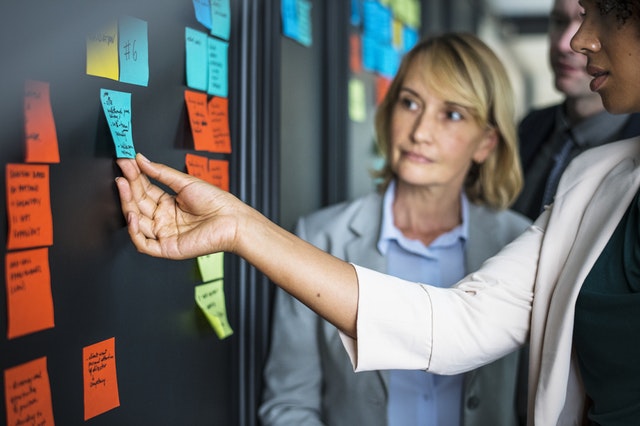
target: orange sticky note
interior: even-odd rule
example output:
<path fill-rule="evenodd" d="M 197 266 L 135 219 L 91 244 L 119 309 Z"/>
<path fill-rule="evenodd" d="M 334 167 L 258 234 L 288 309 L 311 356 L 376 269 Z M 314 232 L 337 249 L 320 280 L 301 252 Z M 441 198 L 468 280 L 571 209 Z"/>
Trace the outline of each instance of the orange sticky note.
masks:
<path fill-rule="evenodd" d="M 6 164 L 6 180 L 7 210 L 9 226 L 7 242 L 7 249 L 19 249 L 53 245 L 53 229 L 50 196 L 49 165 Z"/>
<path fill-rule="evenodd" d="M 349 58 L 350 68 L 351 72 L 356 73 L 360 73 L 363 71 L 362 62 L 362 56 L 361 39 L 358 34 L 351 34 L 349 38 L 350 44 Z"/>
<path fill-rule="evenodd" d="M 224 160 L 219 160 L 209 159 L 209 173 L 212 184 L 226 191 L 229 191 L 229 166 L 228 161 Z"/>
<path fill-rule="evenodd" d="M 54 311 L 51 288 L 50 272 L 48 254 L 48 248 L 6 253 L 6 282 L 8 321 L 7 337 L 10 339 L 38 331 L 54 327 Z"/>
<path fill-rule="evenodd" d="M 120 405 L 116 371 L 115 348 L 115 338 L 111 338 L 103 341 L 83 348 L 83 368 L 84 390 L 84 420 L 89 419 L 119 406 Z"/>
<path fill-rule="evenodd" d="M 213 139 L 211 127 L 209 121 L 207 103 L 207 97 L 206 93 L 201 93 L 188 90 L 185 90 L 185 100 L 194 143 L 194 149 L 201 151 L 212 151 L 213 145 Z"/>
<path fill-rule="evenodd" d="M 47 369 L 47 357 L 43 357 L 5 370 L 4 375 L 7 426 L 28 425 L 54 425 L 54 421 L 52 405 L 50 384 Z"/>
<path fill-rule="evenodd" d="M 381 76 L 376 76 L 376 105 L 380 104 L 384 98 L 391 84 L 392 80 Z"/>
<path fill-rule="evenodd" d="M 231 146 L 228 115 L 228 99 L 226 98 L 213 96 L 208 103 L 208 107 L 209 121 L 212 129 L 213 147 L 212 151 L 219 153 L 231 153 Z"/>
<path fill-rule="evenodd" d="M 24 110 L 25 119 L 26 154 L 25 161 L 28 163 L 60 163 L 56 129 L 50 101 L 50 94 L 49 83 L 29 80 L 25 84 Z"/>
<path fill-rule="evenodd" d="M 187 153 L 185 157 L 185 162 L 188 174 L 211 183 L 209 174 L 208 169 L 208 159 L 209 158 L 193 154 Z"/>

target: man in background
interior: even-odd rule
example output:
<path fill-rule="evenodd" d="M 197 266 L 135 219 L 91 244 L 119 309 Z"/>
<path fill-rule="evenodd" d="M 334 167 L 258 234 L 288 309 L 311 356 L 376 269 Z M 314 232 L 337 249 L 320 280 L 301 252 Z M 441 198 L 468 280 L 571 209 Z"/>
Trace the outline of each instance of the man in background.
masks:
<path fill-rule="evenodd" d="M 566 97 L 562 103 L 538 110 L 531 111 L 522 121 L 519 127 L 520 153 L 523 167 L 525 184 L 521 193 L 512 208 L 535 220 L 545 206 L 551 203 L 561 174 L 572 159 L 579 154 L 590 148 L 635 136 L 640 134 L 640 114 L 613 115 L 606 112 L 599 95 L 589 89 L 592 78 L 586 71 L 587 56 L 572 51 L 570 41 L 580 25 L 582 8 L 576 0 L 555 0 L 549 19 L 549 58 L 554 76 L 555 88 Z"/>

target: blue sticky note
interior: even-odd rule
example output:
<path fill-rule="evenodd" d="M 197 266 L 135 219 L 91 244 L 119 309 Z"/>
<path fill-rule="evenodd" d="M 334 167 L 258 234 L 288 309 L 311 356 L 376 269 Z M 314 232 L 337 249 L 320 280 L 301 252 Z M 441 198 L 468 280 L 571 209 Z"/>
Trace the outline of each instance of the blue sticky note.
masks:
<path fill-rule="evenodd" d="M 382 54 L 379 73 L 383 76 L 392 79 L 395 75 L 399 67 L 400 61 L 400 54 L 395 50 L 393 46 L 383 46 L 380 53 Z"/>
<path fill-rule="evenodd" d="M 304 45 L 309 47 L 312 43 L 311 4 L 308 0 L 282 0 L 281 5 L 282 31 L 284 36 L 291 38 Z"/>
<path fill-rule="evenodd" d="M 403 40 L 404 44 L 403 48 L 406 53 L 408 51 L 415 46 L 419 39 L 419 35 L 417 31 L 405 26 L 403 30 Z"/>
<path fill-rule="evenodd" d="M 119 54 L 120 70 L 119 81 L 144 86 L 148 86 L 149 75 L 147 22 L 136 18 L 127 16 L 120 19 L 119 24 Z"/>
<path fill-rule="evenodd" d="M 305 46 L 311 46 L 312 42 L 312 30 L 311 5 L 310 1 L 306 0 L 298 0 L 297 3 L 298 27 L 298 35 L 297 40 Z"/>
<path fill-rule="evenodd" d="M 208 86 L 207 93 L 211 95 L 227 98 L 228 96 L 228 43 L 212 37 L 208 37 Z"/>
<path fill-rule="evenodd" d="M 207 91 L 208 87 L 208 34 L 186 27 L 185 32 L 186 71 L 186 82 L 188 87 L 198 90 Z"/>
<path fill-rule="evenodd" d="M 129 93 L 105 89 L 101 89 L 100 96 L 102 105 L 112 136 L 116 151 L 116 158 L 135 158 L 135 151 L 131 129 L 131 121 L 132 117 L 131 110 L 131 94 Z"/>
<path fill-rule="evenodd" d="M 205 27 L 210 30 L 212 26 L 211 17 L 212 19 L 211 11 L 210 0 L 193 0 L 193 4 L 196 17 L 197 21 L 201 23 Z"/>
<path fill-rule="evenodd" d="M 351 10 L 350 21 L 351 25 L 356 26 L 360 26 L 360 25 L 362 21 L 362 0 L 351 0 Z"/>
<path fill-rule="evenodd" d="M 366 0 L 364 3 L 364 11 L 363 26 L 365 35 L 373 38 L 377 41 L 383 44 L 391 44 L 392 40 L 392 15 L 390 9 L 373 0 Z"/>
<path fill-rule="evenodd" d="M 230 9 L 229 0 L 210 0 L 211 10 L 211 35 L 218 37 L 225 40 L 229 40 L 230 30 Z"/>
<path fill-rule="evenodd" d="M 281 7 L 282 31 L 285 36 L 293 39 L 297 39 L 298 35 L 297 8 L 296 0 L 281 0 Z"/>
<path fill-rule="evenodd" d="M 362 45 L 363 67 L 366 71 L 375 72 L 380 70 L 378 58 L 379 58 L 379 44 L 372 37 L 366 36 L 362 36 Z"/>

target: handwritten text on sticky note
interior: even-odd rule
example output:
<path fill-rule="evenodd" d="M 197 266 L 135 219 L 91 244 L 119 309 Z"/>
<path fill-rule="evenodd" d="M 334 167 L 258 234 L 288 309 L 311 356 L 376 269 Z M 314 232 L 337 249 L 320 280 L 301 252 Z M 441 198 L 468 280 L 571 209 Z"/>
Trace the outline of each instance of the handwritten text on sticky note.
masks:
<path fill-rule="evenodd" d="M 119 406 L 120 405 L 116 370 L 115 347 L 115 338 L 111 338 L 83 348 L 83 354 L 84 408 L 84 420 L 89 419 Z"/>
<path fill-rule="evenodd" d="M 34 425 L 54 425 L 50 383 L 47 368 L 47 357 L 43 357 L 5 370 L 4 375 L 7 426 Z"/>
<path fill-rule="evenodd" d="M 48 247 L 38 249 L 7 252 L 6 257 L 7 312 L 8 320 L 7 335 L 9 339 L 54 327 L 54 310 L 51 289 L 51 284 L 48 254 Z"/>
<path fill-rule="evenodd" d="M 131 94 L 113 90 L 101 89 L 100 97 L 104 113 L 107 120 L 116 150 L 116 156 L 119 158 L 135 158 L 135 150 L 133 141 L 131 121 L 132 121 L 131 104 Z"/>
<path fill-rule="evenodd" d="M 7 249 L 18 249 L 53 245 L 53 230 L 50 195 L 49 165 L 15 164 L 6 164 L 7 208 L 9 227 L 7 242 Z"/>
<path fill-rule="evenodd" d="M 59 163 L 60 159 L 59 154 L 57 135 L 51 104 L 49 83 L 45 82 L 29 80 L 25 82 L 25 94 L 24 101 L 25 123 L 26 152 L 25 161 L 29 163 Z"/>
<path fill-rule="evenodd" d="M 220 339 L 226 338 L 234 333 L 228 322 L 222 280 L 212 282 L 200 285 L 195 287 L 195 297 L 197 305 L 199 306 L 212 327 Z"/>

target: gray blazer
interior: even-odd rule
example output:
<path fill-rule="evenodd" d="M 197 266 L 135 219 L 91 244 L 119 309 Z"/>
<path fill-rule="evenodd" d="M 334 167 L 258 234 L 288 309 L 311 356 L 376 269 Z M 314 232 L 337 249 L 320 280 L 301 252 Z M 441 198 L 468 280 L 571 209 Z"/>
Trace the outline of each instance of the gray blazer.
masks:
<path fill-rule="evenodd" d="M 355 373 L 335 328 L 282 290 L 277 290 L 275 301 L 270 355 L 265 368 L 265 387 L 259 415 L 263 425 L 386 425 L 387 411 L 388 371 L 380 371 Z M 379 271 L 386 271 L 386 260 L 376 247 L 381 225 L 382 197 L 378 194 L 370 194 L 354 201 L 325 208 L 298 220 L 296 234 L 318 247 L 346 261 Z M 519 425 L 518 397 L 527 400 L 520 390 L 526 388 L 526 383 L 519 383 L 520 352 L 515 352 L 500 360 L 468 373 L 465 378 L 462 419 L 464 425 Z M 498 212 L 469 203 L 469 236 L 466 246 L 466 271 L 475 271 L 483 262 L 524 231 L 530 223 L 525 217 L 511 211 Z"/>

